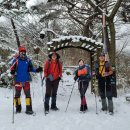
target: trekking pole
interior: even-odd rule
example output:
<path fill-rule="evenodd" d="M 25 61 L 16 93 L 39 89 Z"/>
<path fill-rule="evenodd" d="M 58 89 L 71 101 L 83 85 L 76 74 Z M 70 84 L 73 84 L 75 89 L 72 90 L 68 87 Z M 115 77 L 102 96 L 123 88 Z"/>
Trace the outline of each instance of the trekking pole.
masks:
<path fill-rule="evenodd" d="M 14 123 L 14 85 L 13 87 L 13 107 L 12 120 L 13 125 Z M 13 82 L 13 81 L 12 80 L 12 82 Z"/>
<path fill-rule="evenodd" d="M 97 107 L 97 99 L 96 92 L 95 88 L 94 89 L 95 101 L 96 110 L 96 114 L 98 114 Z M 95 79 L 94 83 L 94 87 L 96 86 L 96 77 L 94 77 L 94 81 Z"/>
<path fill-rule="evenodd" d="M 63 88 L 63 83 L 64 83 L 63 79 L 61 79 L 62 85 Z"/>
<path fill-rule="evenodd" d="M 44 83 L 44 77 L 42 77 L 42 73 L 40 73 L 41 81 L 41 87 L 43 87 Z"/>
<path fill-rule="evenodd" d="M 34 93 L 34 85 L 32 83 L 32 89 L 33 97 L 33 99 L 35 94 Z"/>
<path fill-rule="evenodd" d="M 94 90 L 95 102 L 96 110 L 96 114 L 98 114 L 97 107 L 97 100 L 96 91 L 95 86 L 96 88 L 96 78 L 94 73 L 93 77 L 94 75 Z"/>
<path fill-rule="evenodd" d="M 42 79 L 42 73 L 40 72 L 41 84 L 42 90 L 42 94 L 44 100 L 43 86 L 44 84 L 44 76 Z"/>
<path fill-rule="evenodd" d="M 96 92 L 94 92 L 95 98 L 96 110 L 96 114 L 98 114 L 97 109 L 97 99 Z"/>
<path fill-rule="evenodd" d="M 105 101 L 106 99 L 106 95 L 107 97 L 106 90 L 106 76 L 105 79 Z M 106 113 L 107 115 L 107 111 L 106 109 Z"/>
<path fill-rule="evenodd" d="M 44 76 L 42 79 L 42 73 L 40 72 L 41 84 L 41 86 L 43 86 Z"/>
<path fill-rule="evenodd" d="M 73 85 L 69 99 L 67 105 L 65 112 L 67 112 L 67 111 L 69 104 L 72 94 L 74 87 L 74 86 L 76 82 L 76 80 Z"/>
<path fill-rule="evenodd" d="M 81 84 L 82 84 L 82 92 L 83 92 L 83 96 L 85 97 L 85 92 L 84 92 L 84 85 L 83 85 L 83 81 L 81 81 Z M 84 111 L 84 104 L 83 104 L 83 111 Z M 83 100 L 81 99 L 81 100 Z M 81 102 L 83 102 L 81 101 Z"/>
<path fill-rule="evenodd" d="M 42 93 L 43 100 L 44 106 L 44 113 L 46 117 L 45 108 L 45 99 L 43 86 L 44 84 L 44 78 L 45 80 L 44 76 L 41 80 Z"/>
<path fill-rule="evenodd" d="M 42 89 L 42 94 L 44 100 L 44 92 L 43 88 L 44 82 L 44 78 L 43 76 L 41 85 Z"/>

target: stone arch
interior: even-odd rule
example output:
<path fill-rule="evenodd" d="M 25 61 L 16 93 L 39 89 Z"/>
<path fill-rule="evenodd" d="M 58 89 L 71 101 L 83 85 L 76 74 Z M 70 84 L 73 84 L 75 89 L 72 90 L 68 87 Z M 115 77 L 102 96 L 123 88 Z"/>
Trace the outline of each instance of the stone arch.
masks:
<path fill-rule="evenodd" d="M 89 52 L 90 54 L 90 59 L 91 65 L 90 63 L 91 68 L 91 72 L 95 71 L 94 64 L 95 60 L 97 60 L 97 58 L 103 47 L 103 43 L 99 42 L 97 42 L 97 41 L 90 38 L 88 38 L 84 36 L 60 36 L 60 37 L 53 39 L 49 42 L 47 44 L 48 48 L 48 52 L 50 53 L 54 51 L 56 51 L 67 48 L 79 48 Z M 92 77 L 91 82 L 91 91 L 93 92 L 95 87 L 97 86 L 97 83 L 95 83 L 96 79 L 95 81 L 96 77 Z"/>

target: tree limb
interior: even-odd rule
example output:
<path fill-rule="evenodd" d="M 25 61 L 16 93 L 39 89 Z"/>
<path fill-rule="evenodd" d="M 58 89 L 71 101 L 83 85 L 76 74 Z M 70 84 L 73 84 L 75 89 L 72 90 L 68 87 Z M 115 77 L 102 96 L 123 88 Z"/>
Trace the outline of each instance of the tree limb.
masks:
<path fill-rule="evenodd" d="M 117 0 L 117 1 L 109 17 L 111 19 L 113 19 L 117 12 L 123 0 Z"/>
<path fill-rule="evenodd" d="M 71 17 L 72 18 L 77 22 L 82 25 L 84 26 L 84 23 L 79 20 L 70 13 L 69 14 Z"/>
<path fill-rule="evenodd" d="M 97 10 L 101 15 L 103 12 L 103 11 L 100 7 L 90 0 L 86 0 L 86 2 L 90 4 L 90 6 L 91 6 L 96 9 L 97 9 Z"/>

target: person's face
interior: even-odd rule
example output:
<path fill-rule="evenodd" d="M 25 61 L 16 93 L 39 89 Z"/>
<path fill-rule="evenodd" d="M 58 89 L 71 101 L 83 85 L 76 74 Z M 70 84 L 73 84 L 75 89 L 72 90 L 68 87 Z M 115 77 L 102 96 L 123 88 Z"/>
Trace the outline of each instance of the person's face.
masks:
<path fill-rule="evenodd" d="M 56 54 L 52 54 L 52 59 L 55 60 L 57 59 L 57 55 Z"/>
<path fill-rule="evenodd" d="M 81 60 L 79 63 L 79 66 L 83 66 L 84 64 L 85 63 Z"/>
<path fill-rule="evenodd" d="M 99 58 L 100 61 L 105 61 L 105 56 L 103 55 L 102 54 Z"/>
<path fill-rule="evenodd" d="M 24 51 L 20 51 L 22 52 L 19 52 L 20 57 L 23 59 L 26 57 L 26 52 Z"/>

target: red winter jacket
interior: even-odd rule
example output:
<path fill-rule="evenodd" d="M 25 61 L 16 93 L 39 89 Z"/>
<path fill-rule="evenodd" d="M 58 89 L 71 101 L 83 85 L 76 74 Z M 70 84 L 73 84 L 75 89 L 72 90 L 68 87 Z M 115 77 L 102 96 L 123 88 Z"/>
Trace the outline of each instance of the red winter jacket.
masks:
<path fill-rule="evenodd" d="M 44 77 L 46 77 L 47 78 L 49 74 L 52 74 L 54 78 L 54 80 L 57 79 L 62 76 L 62 63 L 60 61 L 54 60 L 50 59 L 52 60 L 48 60 L 45 62 L 44 69 Z M 59 63 L 58 64 L 58 62 L 59 62 Z"/>

